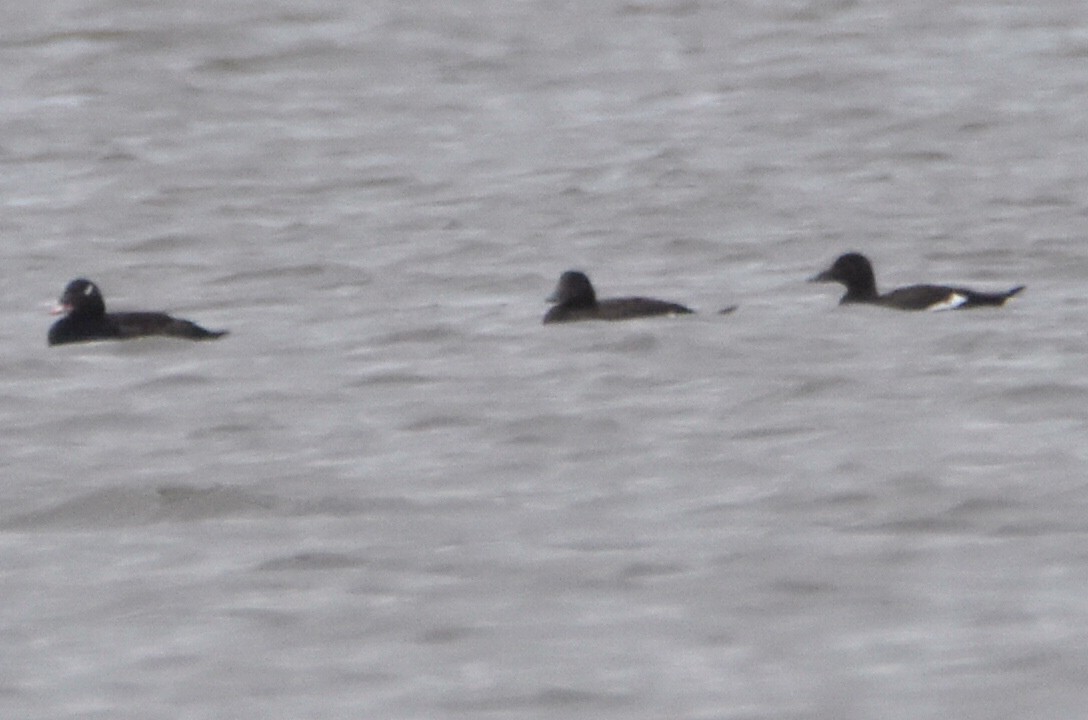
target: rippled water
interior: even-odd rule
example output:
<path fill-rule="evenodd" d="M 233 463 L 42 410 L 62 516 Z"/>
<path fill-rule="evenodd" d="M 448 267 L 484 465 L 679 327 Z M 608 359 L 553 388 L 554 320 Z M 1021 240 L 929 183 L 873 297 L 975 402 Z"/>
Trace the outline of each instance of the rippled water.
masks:
<path fill-rule="evenodd" d="M 0 715 L 23 718 L 973 718 L 1078 717 L 1085 703 L 1088 555 L 1085 336 L 1088 6 L 1078 2 L 603 2 L 237 3 L 9 2 L 0 31 L 0 254 L 5 272 L 0 331 L 0 636 Z M 154 340 L 46 348 L 47 307 L 75 275 L 94 277 L 115 309 L 163 309 L 233 333 L 215 344 Z M 835 306 L 840 289 L 803 282 L 848 248 L 869 253 L 883 286 L 948 280 L 995 290 L 1026 283 L 1024 295 L 1002 311 L 914 314 Z M 563 269 L 587 270 L 602 295 L 646 294 L 698 307 L 696 317 L 541 327 L 545 298 Z"/>

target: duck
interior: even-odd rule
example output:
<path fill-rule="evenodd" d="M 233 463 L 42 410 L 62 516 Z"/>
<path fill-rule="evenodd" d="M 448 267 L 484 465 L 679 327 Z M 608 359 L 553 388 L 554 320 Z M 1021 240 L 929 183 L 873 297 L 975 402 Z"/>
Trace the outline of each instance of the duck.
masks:
<path fill-rule="evenodd" d="M 859 253 L 849 252 L 838 257 L 829 268 L 811 278 L 809 282 L 837 282 L 843 284 L 847 290 L 840 300 L 840 304 L 861 303 L 902 310 L 944 310 L 1002 306 L 1026 287 L 1021 285 L 1002 292 L 983 292 L 956 286 L 924 284 L 901 287 L 882 294 L 878 292 L 872 265 L 868 258 Z"/>
<path fill-rule="evenodd" d="M 50 327 L 47 338 L 49 346 L 101 340 L 120 340 L 151 336 L 165 336 L 195 340 L 215 339 L 227 334 L 226 330 L 208 330 L 188 320 L 176 318 L 161 312 L 129 312 L 107 313 L 103 296 L 97 284 L 85 278 L 77 278 L 67 284 L 52 314 L 63 316 Z"/>
<path fill-rule="evenodd" d="M 642 297 L 627 297 L 599 300 L 587 275 L 579 270 L 569 270 L 562 273 L 554 292 L 546 299 L 555 305 L 544 315 L 543 324 L 591 320 L 615 321 L 654 316 L 692 314 L 694 310 L 677 303 Z"/>

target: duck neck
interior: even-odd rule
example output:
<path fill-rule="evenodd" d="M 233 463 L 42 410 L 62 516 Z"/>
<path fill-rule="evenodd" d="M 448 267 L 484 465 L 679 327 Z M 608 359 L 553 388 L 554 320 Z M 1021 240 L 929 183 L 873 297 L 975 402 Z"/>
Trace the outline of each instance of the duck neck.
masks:
<path fill-rule="evenodd" d="M 68 315 L 90 318 L 100 317 L 106 315 L 106 310 L 103 300 L 99 297 L 88 298 L 81 304 L 73 309 Z"/>
<path fill-rule="evenodd" d="M 861 302 L 870 302 L 878 299 L 879 295 L 873 273 L 869 273 L 860 277 L 853 278 L 851 282 L 847 287 L 847 291 L 841 300 L 842 303 Z"/>

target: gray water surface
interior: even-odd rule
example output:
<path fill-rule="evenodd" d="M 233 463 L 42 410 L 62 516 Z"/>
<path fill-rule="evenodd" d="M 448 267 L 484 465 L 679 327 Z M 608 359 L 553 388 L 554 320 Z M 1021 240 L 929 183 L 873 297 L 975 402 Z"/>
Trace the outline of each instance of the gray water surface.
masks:
<path fill-rule="evenodd" d="M 0 30 L 0 257 L 4 271 L 0 332 L 0 715 L 24 720 L 74 718 L 767 718 L 1080 718 L 1088 700 L 1088 378 L 1084 377 L 1088 205 L 1088 6 L 1081 2 L 597 2 L 155 2 L 65 0 L 6 3 Z M 47 308 L 71 277 L 93 277 L 114 309 L 166 310 L 232 334 L 212 344 L 159 339 L 46 348 Z M 803 282 L 844 250 L 870 254 L 883 287 L 925 281 L 1028 290 L 1003 310 L 919 315 L 836 305 L 841 288 Z M 541 327 L 545 296 L 567 268 L 586 270 L 602 295 L 650 295 L 695 306 L 698 316 Z"/>

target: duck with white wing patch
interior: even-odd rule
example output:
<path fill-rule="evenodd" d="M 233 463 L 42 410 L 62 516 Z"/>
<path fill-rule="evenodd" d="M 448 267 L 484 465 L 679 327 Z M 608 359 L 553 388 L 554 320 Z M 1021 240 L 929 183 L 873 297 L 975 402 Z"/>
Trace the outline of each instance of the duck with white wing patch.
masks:
<path fill-rule="evenodd" d="M 838 282 L 846 286 L 847 292 L 840 300 L 840 304 L 862 303 L 903 310 L 942 310 L 1004 305 L 1011 298 L 1024 289 L 1022 284 L 1004 292 L 988 293 L 959 287 L 925 284 L 906 286 L 881 294 L 877 290 L 874 272 L 870 261 L 862 254 L 851 252 L 840 256 L 828 269 L 811 278 L 809 282 Z"/>

